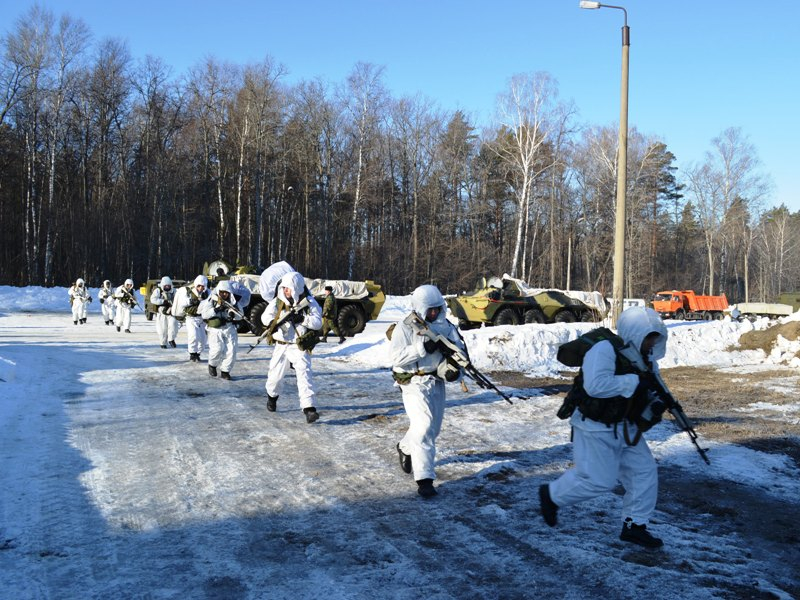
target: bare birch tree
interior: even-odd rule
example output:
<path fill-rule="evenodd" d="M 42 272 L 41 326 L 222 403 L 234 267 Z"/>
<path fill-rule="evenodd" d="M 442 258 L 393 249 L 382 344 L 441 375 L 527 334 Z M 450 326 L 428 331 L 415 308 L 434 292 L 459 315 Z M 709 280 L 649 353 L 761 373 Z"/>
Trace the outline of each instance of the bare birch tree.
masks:
<path fill-rule="evenodd" d="M 548 73 L 539 72 L 531 74 L 519 74 L 512 77 L 507 91 L 498 96 L 498 118 L 501 129 L 506 133 L 492 149 L 511 167 L 517 201 L 517 217 L 515 243 L 512 259 L 511 276 L 517 276 L 518 271 L 525 271 L 526 228 L 528 224 L 533 188 L 537 177 L 553 165 L 553 158 L 545 155 L 543 146 L 554 135 L 552 119 L 556 110 L 557 84 Z"/>
<path fill-rule="evenodd" d="M 381 80 L 384 69 L 367 63 L 359 62 L 347 79 L 347 92 L 349 96 L 348 108 L 353 122 L 353 134 L 355 146 L 356 173 L 353 194 L 353 202 L 349 227 L 349 241 L 347 274 L 349 279 L 353 278 L 355 269 L 356 249 L 359 242 L 359 211 L 361 207 L 363 192 L 363 183 L 366 155 L 371 136 L 374 135 L 378 122 L 378 113 L 384 101 L 385 91 Z"/>

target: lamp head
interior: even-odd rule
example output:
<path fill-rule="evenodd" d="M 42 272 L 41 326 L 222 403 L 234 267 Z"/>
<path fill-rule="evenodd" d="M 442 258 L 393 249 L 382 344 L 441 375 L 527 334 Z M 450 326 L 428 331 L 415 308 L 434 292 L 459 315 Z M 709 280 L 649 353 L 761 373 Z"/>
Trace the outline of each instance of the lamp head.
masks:
<path fill-rule="evenodd" d="M 581 0 L 579 4 L 580 8 L 585 9 L 597 9 L 601 8 L 601 3 L 597 1 L 585 0 Z"/>

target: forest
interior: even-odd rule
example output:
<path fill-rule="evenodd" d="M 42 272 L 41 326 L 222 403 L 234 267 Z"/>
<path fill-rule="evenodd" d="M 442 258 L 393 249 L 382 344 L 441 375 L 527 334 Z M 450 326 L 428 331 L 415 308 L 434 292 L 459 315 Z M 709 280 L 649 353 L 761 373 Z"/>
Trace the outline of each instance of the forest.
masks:
<path fill-rule="evenodd" d="M 197 275 L 205 262 L 217 259 L 260 268 L 284 259 L 308 277 L 377 281 L 387 293 L 405 294 L 421 283 L 435 283 L 447 294 L 473 289 L 480 277 L 508 273 L 538 287 L 612 292 L 618 126 L 580 123 L 578 106 L 560 98 L 556 77 L 546 72 L 517 73 L 498 94 L 494 121 L 476 124 L 465 111 L 445 111 L 425 96 L 394 97 L 386 87 L 381 65 L 355 63 L 345 81 L 305 80 L 288 84 L 287 68 L 268 56 L 258 63 L 242 65 L 207 56 L 179 75 L 157 56 L 133 57 L 122 40 L 106 38 L 96 42 L 82 20 L 34 7 L 0 37 L 0 284 L 62 286 L 82 276 L 92 287 L 109 278 L 115 285 L 130 276 L 137 283 L 164 275 L 185 279 Z M 693 289 L 699 293 L 726 293 L 731 301 L 769 301 L 782 292 L 800 289 L 800 214 L 771 205 L 771 184 L 746 133 L 733 124 L 710 141 L 704 160 L 681 169 L 664 141 L 631 128 L 628 135 L 625 297 L 647 297 L 661 289 Z"/>

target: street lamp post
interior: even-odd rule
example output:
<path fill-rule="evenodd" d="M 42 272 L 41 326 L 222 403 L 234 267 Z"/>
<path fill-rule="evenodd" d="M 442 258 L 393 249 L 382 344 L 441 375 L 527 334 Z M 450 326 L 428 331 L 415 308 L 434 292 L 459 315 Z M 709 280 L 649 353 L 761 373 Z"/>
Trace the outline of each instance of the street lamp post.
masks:
<path fill-rule="evenodd" d="M 615 251 L 613 265 L 613 289 L 612 326 L 615 327 L 623 308 L 624 288 L 626 203 L 627 166 L 628 110 L 628 77 L 630 34 L 627 22 L 627 12 L 624 7 L 608 5 L 593 1 L 581 0 L 580 8 L 589 9 L 610 8 L 622 10 L 624 14 L 624 25 L 622 29 L 622 69 L 618 149 L 616 205 L 615 242 Z"/>

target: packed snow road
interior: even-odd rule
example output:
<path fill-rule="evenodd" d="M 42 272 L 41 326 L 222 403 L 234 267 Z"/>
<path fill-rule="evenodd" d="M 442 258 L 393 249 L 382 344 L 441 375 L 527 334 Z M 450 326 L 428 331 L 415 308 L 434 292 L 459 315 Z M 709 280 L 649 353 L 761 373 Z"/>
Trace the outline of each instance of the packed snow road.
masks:
<path fill-rule="evenodd" d="M 792 576 L 773 554 L 744 547 L 734 529 L 707 535 L 708 514 L 674 518 L 675 505 L 662 506 L 656 529 L 668 546 L 658 554 L 629 547 L 618 540 L 619 497 L 609 496 L 570 512 L 556 530 L 545 527 L 538 513 L 537 487 L 569 466 L 569 428 L 553 416 L 562 398 L 529 388 L 511 407 L 492 392 L 448 386 L 449 401 L 437 454 L 438 498 L 428 502 L 417 497 L 412 477 L 401 472 L 394 449 L 407 424 L 398 392 L 382 364 L 383 332 L 395 314 L 389 309 L 385 320 L 370 323 L 366 332 L 342 345 L 319 345 L 313 359 L 320 422 L 307 426 L 299 408 L 294 377 L 288 377 L 275 414 L 266 412 L 264 384 L 270 349 L 264 344 L 245 355 L 253 336 L 241 336 L 239 357 L 230 382 L 208 377 L 205 364 L 188 363 L 183 330 L 176 349 L 161 350 L 152 323 L 135 319 L 132 334 L 118 333 L 95 317 L 78 327 L 63 313 L 12 314 L 0 317 L 2 417 L 0 559 L 3 596 L 17 598 L 451 598 L 720 597 L 755 584 L 779 594 Z M 681 434 L 665 427 L 652 437 L 662 450 L 655 452 L 673 469 L 686 469 L 686 479 L 705 477 L 703 467 Z M 796 471 L 775 460 L 771 466 L 784 477 L 782 495 L 797 495 Z"/>

